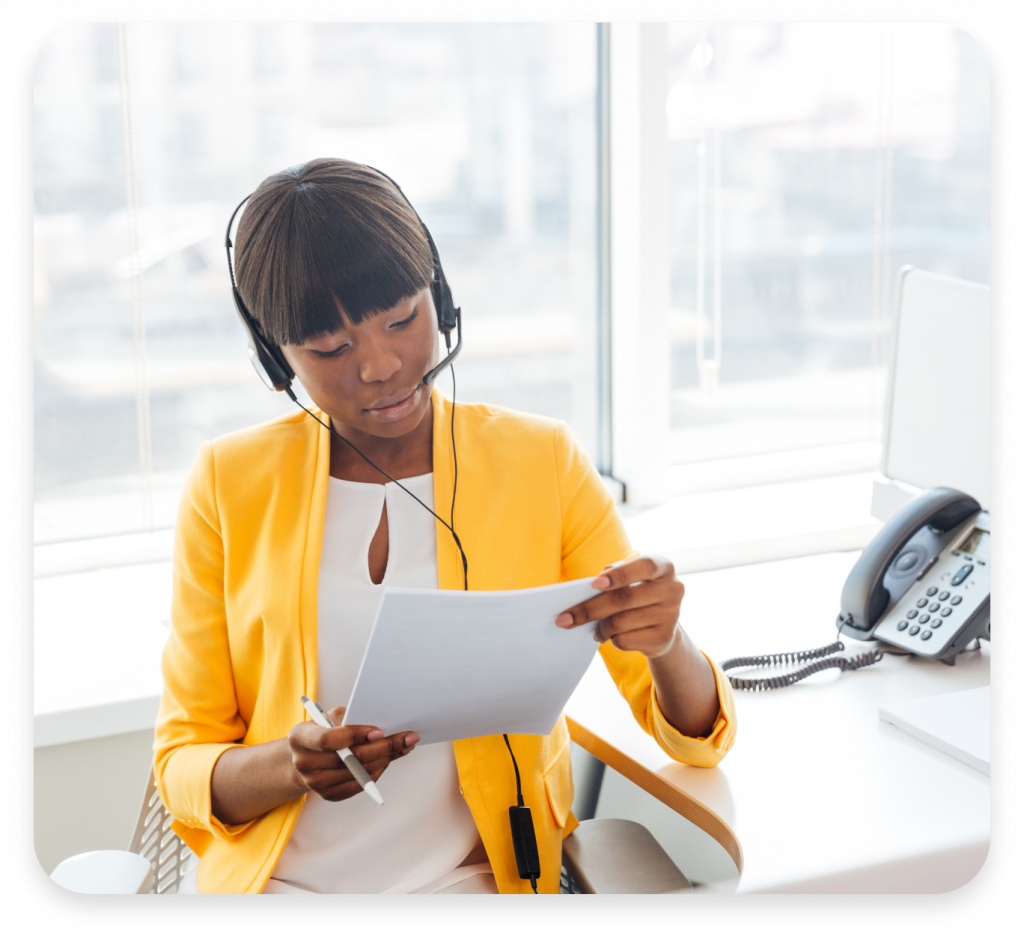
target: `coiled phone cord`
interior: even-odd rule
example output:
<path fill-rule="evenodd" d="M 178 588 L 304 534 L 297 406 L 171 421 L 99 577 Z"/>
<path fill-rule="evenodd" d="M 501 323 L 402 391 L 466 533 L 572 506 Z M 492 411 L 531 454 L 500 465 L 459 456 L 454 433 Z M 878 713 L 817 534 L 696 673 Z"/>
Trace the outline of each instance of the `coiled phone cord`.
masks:
<path fill-rule="evenodd" d="M 728 675 L 731 686 L 736 690 L 747 691 L 766 691 L 790 686 L 818 672 L 836 667 L 845 672 L 859 669 L 879 662 L 886 653 L 878 648 L 850 658 L 834 654 L 846 650 L 843 642 L 837 639 L 834 643 L 816 649 L 793 652 L 732 658 L 719 663 L 719 667 L 726 673 L 732 669 L 747 667 L 766 667 L 803 662 L 811 663 L 802 668 L 782 675 L 753 679 L 742 678 Z"/>

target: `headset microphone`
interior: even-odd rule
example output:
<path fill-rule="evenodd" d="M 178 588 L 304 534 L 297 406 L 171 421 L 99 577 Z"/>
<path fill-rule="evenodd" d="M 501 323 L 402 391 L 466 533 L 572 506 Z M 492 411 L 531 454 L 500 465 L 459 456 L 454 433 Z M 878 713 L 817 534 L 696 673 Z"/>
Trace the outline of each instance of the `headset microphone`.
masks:
<path fill-rule="evenodd" d="M 397 480 L 374 463 L 353 444 L 334 429 L 333 422 L 324 422 L 298 401 L 291 387 L 295 375 L 280 347 L 265 338 L 241 297 L 235 278 L 231 253 L 232 248 L 231 229 L 239 210 L 251 197 L 251 193 L 235 208 L 228 222 L 225 243 L 234 304 L 247 338 L 249 358 L 259 376 L 270 390 L 285 392 L 291 400 L 361 457 L 364 461 L 408 494 L 450 531 L 460 554 L 463 568 L 463 589 L 468 591 L 468 562 L 460 540 L 454 529 L 454 511 L 458 477 L 458 466 L 455 444 L 454 367 L 452 371 L 453 391 L 451 433 L 454 473 L 450 522 L 446 522 Z M 430 233 L 397 183 L 383 172 L 369 167 L 393 184 L 417 217 L 429 242 L 434 272 L 431 288 L 438 320 L 438 327 L 444 336 L 447 354 L 442 361 L 424 374 L 423 383 L 429 387 L 441 372 L 451 365 L 462 349 L 461 309 L 454 306 L 451 291 L 444 274 L 436 246 Z M 509 808 L 512 838 L 520 877 L 529 880 L 533 891 L 537 893 L 537 879 L 540 875 L 540 864 L 530 809 L 524 805 L 519 771 L 507 734 L 503 738 L 514 765 L 518 805 Z M 451 332 L 454 328 L 457 339 L 455 349 L 451 347 Z"/>

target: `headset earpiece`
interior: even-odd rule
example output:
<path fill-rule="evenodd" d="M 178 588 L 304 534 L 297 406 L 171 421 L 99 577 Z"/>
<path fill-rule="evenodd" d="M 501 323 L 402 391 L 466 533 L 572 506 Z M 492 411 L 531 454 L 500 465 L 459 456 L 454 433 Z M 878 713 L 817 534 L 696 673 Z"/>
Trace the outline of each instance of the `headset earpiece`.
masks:
<path fill-rule="evenodd" d="M 246 333 L 249 357 L 258 375 L 271 390 L 284 391 L 290 386 L 294 373 L 284 356 L 279 346 L 271 344 L 265 340 L 256 327 L 241 298 L 237 288 L 233 286 L 233 296 L 237 313 Z"/>
<path fill-rule="evenodd" d="M 250 361 L 261 379 L 271 390 L 284 391 L 290 388 L 294 373 L 279 347 L 269 342 L 263 337 L 240 295 L 235 279 L 231 251 L 232 247 L 231 230 L 235 218 L 241 208 L 252 194 L 248 194 L 239 204 L 230 217 L 225 236 L 225 246 L 235 308 L 246 335 Z"/>

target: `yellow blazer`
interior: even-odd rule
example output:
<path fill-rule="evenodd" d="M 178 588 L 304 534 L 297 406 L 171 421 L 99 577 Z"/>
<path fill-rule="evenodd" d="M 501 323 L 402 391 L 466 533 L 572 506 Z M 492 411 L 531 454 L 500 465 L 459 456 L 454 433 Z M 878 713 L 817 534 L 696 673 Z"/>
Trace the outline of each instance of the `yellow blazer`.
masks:
<path fill-rule="evenodd" d="M 175 819 L 174 829 L 201 858 L 197 881 L 202 892 L 261 893 L 291 834 L 306 797 L 287 803 L 244 825 L 225 826 L 212 815 L 210 785 L 213 766 L 224 749 L 282 738 L 305 716 L 299 696 L 317 697 L 317 591 L 330 454 L 330 433 L 301 411 L 292 415 L 203 444 L 184 491 L 177 520 L 173 569 L 172 629 L 163 654 L 164 691 L 156 728 L 155 771 L 161 797 Z M 632 553 L 623 526 L 602 481 L 563 423 L 488 406 L 459 404 L 455 413 L 458 466 L 456 527 L 468 558 L 470 588 L 481 590 L 527 588 L 588 576 Z M 501 735 L 455 741 L 454 747 L 461 790 L 479 830 L 500 892 L 530 892 L 529 882 L 518 877 L 507 811 L 516 802 L 515 778 Z M 549 736 L 512 735 L 525 801 L 532 810 L 542 867 L 539 890 L 558 891 L 562 838 L 575 827 L 568 729 L 563 716 Z M 676 760 L 703 766 L 715 766 L 732 744 L 736 720 L 730 686 L 716 668 L 721 713 L 709 738 L 681 736 L 660 714 L 645 656 L 620 651 L 606 641 L 599 651 L 639 724 Z M 451 503 L 453 464 L 450 432 L 451 402 L 433 392 L 434 501 L 441 515 Z M 462 565 L 449 532 L 437 524 L 439 587 L 460 589 Z"/>

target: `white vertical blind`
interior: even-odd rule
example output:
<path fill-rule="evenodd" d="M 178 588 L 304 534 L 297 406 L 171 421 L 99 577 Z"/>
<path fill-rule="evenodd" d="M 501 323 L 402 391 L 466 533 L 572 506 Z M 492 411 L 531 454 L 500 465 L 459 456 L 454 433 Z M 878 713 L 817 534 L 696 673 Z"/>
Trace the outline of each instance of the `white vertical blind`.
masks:
<path fill-rule="evenodd" d="M 882 27 L 879 31 L 878 105 L 877 114 L 878 131 L 875 160 L 874 242 L 872 272 L 871 349 L 871 394 L 870 409 L 875 434 L 880 441 L 883 432 L 884 418 L 882 404 L 889 360 L 888 343 L 890 324 L 892 191 L 893 169 L 894 57 L 895 37 L 891 27 Z"/>
<path fill-rule="evenodd" d="M 116 27 L 125 198 L 129 248 L 128 257 L 130 277 L 135 374 L 136 420 L 138 439 L 142 531 L 149 532 L 153 530 L 153 473 L 152 434 L 147 366 L 146 329 L 143 299 L 140 251 L 138 189 L 132 115 L 130 72 L 126 24 L 120 22 Z"/>

